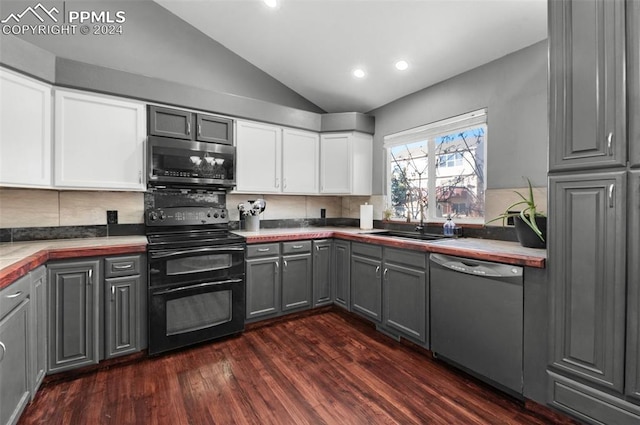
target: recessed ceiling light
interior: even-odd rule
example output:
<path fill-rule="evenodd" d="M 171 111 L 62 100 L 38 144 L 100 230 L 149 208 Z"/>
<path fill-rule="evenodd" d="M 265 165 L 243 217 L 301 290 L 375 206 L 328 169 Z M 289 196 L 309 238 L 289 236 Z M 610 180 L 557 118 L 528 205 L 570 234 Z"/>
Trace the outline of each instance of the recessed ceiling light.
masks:
<path fill-rule="evenodd" d="M 364 78 L 366 74 L 365 74 L 364 70 L 363 70 L 359 68 L 353 71 L 353 75 L 357 78 Z"/>
<path fill-rule="evenodd" d="M 400 61 L 398 61 L 395 65 L 396 69 L 403 71 L 407 69 L 408 69 L 408 64 L 406 61 L 402 60 Z"/>
<path fill-rule="evenodd" d="M 266 5 L 271 8 L 276 8 L 278 5 L 278 0 L 263 0 Z"/>

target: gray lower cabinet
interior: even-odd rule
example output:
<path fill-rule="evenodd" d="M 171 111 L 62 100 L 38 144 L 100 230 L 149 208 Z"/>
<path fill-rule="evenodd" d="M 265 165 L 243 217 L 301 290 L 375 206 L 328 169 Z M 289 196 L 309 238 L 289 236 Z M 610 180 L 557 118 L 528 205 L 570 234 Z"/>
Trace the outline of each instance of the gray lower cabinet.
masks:
<path fill-rule="evenodd" d="M 372 245 L 354 242 L 351 246 L 351 297 L 350 301 L 351 311 L 357 313 L 378 323 L 382 321 L 382 247 L 377 245 Z"/>
<path fill-rule="evenodd" d="M 104 356 L 106 359 L 134 353 L 146 347 L 146 297 L 145 276 L 142 272 L 145 261 L 143 255 L 135 255 L 131 256 L 105 257 L 104 264 L 105 283 L 104 288 Z"/>
<path fill-rule="evenodd" d="M 333 241 L 329 240 L 318 240 L 313 242 L 313 306 L 316 307 L 332 304 L 333 300 L 332 292 L 333 260 Z"/>
<path fill-rule="evenodd" d="M 640 170 L 629 172 L 628 177 L 629 195 L 628 200 L 628 229 L 633 229 L 628 240 L 627 267 L 627 280 L 628 284 L 627 293 L 627 335 L 626 376 L 625 383 L 627 396 L 631 397 L 640 403 L 640 260 Z"/>
<path fill-rule="evenodd" d="M 335 240 L 333 248 L 333 276 L 332 281 L 334 301 L 335 305 L 337 305 L 350 311 L 350 289 L 351 245 L 350 241 L 339 240 Z"/>
<path fill-rule="evenodd" d="M 30 339 L 29 335 L 30 329 L 31 304 L 30 295 L 30 276 L 24 276 L 0 292 L 0 425 L 16 424 L 30 397 L 30 385 L 29 366 Z"/>
<path fill-rule="evenodd" d="M 99 330 L 100 320 L 99 316 L 100 312 L 99 303 L 100 299 L 101 263 L 99 259 L 68 261 L 52 263 L 48 267 L 49 335 L 48 373 L 57 372 L 92 364 L 98 364 L 100 357 Z"/>
<path fill-rule="evenodd" d="M 36 393 L 46 374 L 47 368 L 47 301 L 46 284 L 47 274 L 45 266 L 41 266 L 29 273 L 31 280 L 31 344 L 30 351 L 31 379 L 30 386 L 32 400 Z"/>
<path fill-rule="evenodd" d="M 277 315 L 281 311 L 280 302 L 280 291 L 281 287 L 280 282 L 280 248 L 278 243 L 273 244 L 260 244 L 247 246 L 246 265 L 246 320 L 264 318 Z"/>
<path fill-rule="evenodd" d="M 421 344 L 427 344 L 427 333 L 428 326 L 427 297 L 428 291 L 426 253 L 384 247 L 383 276 L 383 327 L 395 333 L 400 334 Z"/>
<path fill-rule="evenodd" d="M 282 302 L 281 306 L 283 312 L 311 307 L 313 303 L 312 298 L 312 270 L 311 241 L 303 241 L 301 242 L 287 242 L 282 244 L 283 255 L 282 256 Z"/>
<path fill-rule="evenodd" d="M 554 176 L 550 178 L 550 200 L 555 205 L 554 214 L 550 215 L 549 234 L 554 235 L 549 242 L 549 257 L 554 260 L 549 266 L 551 279 L 554 285 L 551 326 L 553 333 L 553 350 L 552 365 L 556 368 L 605 388 L 619 392 L 623 391 L 624 378 L 626 253 L 625 222 L 625 172 L 609 172 L 595 174 Z"/>

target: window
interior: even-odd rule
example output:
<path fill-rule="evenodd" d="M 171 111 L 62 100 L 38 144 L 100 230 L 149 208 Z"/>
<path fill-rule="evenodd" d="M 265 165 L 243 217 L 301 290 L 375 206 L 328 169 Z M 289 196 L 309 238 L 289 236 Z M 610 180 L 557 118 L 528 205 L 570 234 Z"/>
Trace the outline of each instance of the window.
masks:
<path fill-rule="evenodd" d="M 449 215 L 461 222 L 484 222 L 486 175 L 486 165 L 485 161 L 487 136 L 486 109 L 466 114 L 387 136 L 383 139 L 387 155 L 388 197 L 391 211 L 391 219 L 410 221 L 419 221 L 422 214 L 425 221 L 442 221 Z"/>

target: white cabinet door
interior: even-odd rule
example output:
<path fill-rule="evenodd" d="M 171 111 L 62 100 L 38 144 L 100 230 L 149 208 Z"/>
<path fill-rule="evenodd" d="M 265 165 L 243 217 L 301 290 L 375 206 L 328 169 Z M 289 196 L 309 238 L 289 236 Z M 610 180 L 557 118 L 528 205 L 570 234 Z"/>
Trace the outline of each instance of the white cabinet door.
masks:
<path fill-rule="evenodd" d="M 237 121 L 236 126 L 236 148 L 237 154 L 236 191 L 262 194 L 263 193 L 279 193 L 281 189 L 281 165 L 282 129 L 279 127 L 249 122 Z"/>
<path fill-rule="evenodd" d="M 317 133 L 288 129 L 284 129 L 283 133 L 282 152 L 282 161 L 283 193 L 310 194 L 318 193 L 319 185 L 319 136 Z"/>
<path fill-rule="evenodd" d="M 122 99 L 72 91 L 55 90 L 55 186 L 67 188 L 82 188 L 112 190 L 146 190 L 143 178 L 145 127 L 146 123 L 145 106 L 140 103 Z"/>
<path fill-rule="evenodd" d="M 0 185 L 30 187 L 50 187 L 52 182 L 51 165 L 51 135 L 52 131 L 51 122 L 51 86 L 0 68 Z"/>
<path fill-rule="evenodd" d="M 370 196 L 372 193 L 372 158 L 373 152 L 372 147 L 373 143 L 373 139 L 372 135 L 355 132 L 350 135 L 352 142 L 352 156 L 351 160 L 352 172 L 352 177 L 351 194 L 361 196 Z"/>
<path fill-rule="evenodd" d="M 321 135 L 321 156 L 320 165 L 321 169 L 320 174 L 321 182 L 320 193 L 346 194 L 350 194 L 351 190 L 351 151 L 352 153 L 350 133 L 336 133 L 334 134 L 325 134 Z"/>

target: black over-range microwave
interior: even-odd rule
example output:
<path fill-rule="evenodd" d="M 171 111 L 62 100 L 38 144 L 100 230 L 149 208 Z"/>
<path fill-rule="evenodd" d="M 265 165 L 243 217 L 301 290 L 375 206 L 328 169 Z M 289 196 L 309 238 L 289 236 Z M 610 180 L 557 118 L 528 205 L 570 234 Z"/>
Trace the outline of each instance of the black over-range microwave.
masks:
<path fill-rule="evenodd" d="M 147 165 L 148 185 L 152 187 L 163 186 L 176 186 L 231 189 L 235 186 L 235 173 L 236 151 L 233 145 L 233 121 L 225 118 L 153 106 L 149 106 L 149 114 L 147 148 Z"/>

